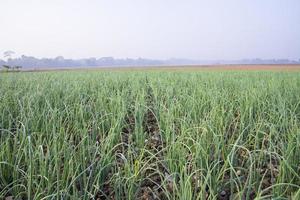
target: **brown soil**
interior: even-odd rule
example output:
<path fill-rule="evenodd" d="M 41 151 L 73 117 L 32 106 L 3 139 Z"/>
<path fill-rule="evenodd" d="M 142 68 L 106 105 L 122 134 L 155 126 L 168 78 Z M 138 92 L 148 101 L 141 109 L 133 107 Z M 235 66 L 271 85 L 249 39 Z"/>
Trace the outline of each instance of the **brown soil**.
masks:
<path fill-rule="evenodd" d="M 218 70 L 225 71 L 300 71 L 300 64 L 268 64 L 260 65 L 256 64 L 250 65 L 240 65 L 192 65 L 170 66 L 151 66 L 129 67 L 93 67 L 71 68 L 56 68 L 50 69 L 52 68 L 34 69 L 23 69 L 22 72 L 32 72 L 55 71 L 117 71 L 123 71 L 127 72 L 136 71 L 183 71 L 181 72 L 188 71 L 220 71 Z"/>
<path fill-rule="evenodd" d="M 113 167 L 111 168 L 123 168 L 124 164 L 124 160 L 121 155 L 122 155 L 126 158 L 127 157 L 128 147 L 131 142 L 130 139 L 131 134 L 134 132 L 135 123 L 135 119 L 132 111 L 129 110 L 124 120 L 125 121 L 125 125 L 122 129 L 122 131 L 120 135 L 120 145 L 115 149 L 114 154 L 116 157 L 116 162 L 115 162 Z M 112 172 L 109 172 L 105 179 L 104 185 L 103 186 L 103 190 L 97 194 L 95 199 L 101 200 L 110 199 L 115 199 L 114 189 L 112 185 L 111 184 Z"/>
<path fill-rule="evenodd" d="M 141 187 L 137 195 L 137 199 L 146 200 L 167 199 L 165 192 L 162 185 L 165 177 L 171 177 L 167 168 L 162 162 L 164 158 L 163 155 L 163 149 L 165 145 L 163 141 L 157 119 L 154 113 L 154 100 L 152 91 L 150 87 L 148 88 L 147 103 L 148 109 L 145 116 L 144 123 L 144 130 L 146 134 L 146 138 L 145 144 L 147 149 L 157 156 L 156 158 L 151 160 L 149 164 L 154 170 L 147 169 L 143 175 L 145 179 L 141 184 Z M 166 178 L 167 182 L 167 190 L 172 193 L 173 187 L 173 180 Z"/>

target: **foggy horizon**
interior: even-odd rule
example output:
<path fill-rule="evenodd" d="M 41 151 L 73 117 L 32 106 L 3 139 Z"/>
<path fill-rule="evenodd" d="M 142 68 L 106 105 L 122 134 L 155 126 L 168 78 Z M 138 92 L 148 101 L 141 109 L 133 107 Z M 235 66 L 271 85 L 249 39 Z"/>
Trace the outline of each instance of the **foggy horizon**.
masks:
<path fill-rule="evenodd" d="M 4 52 L 11 51 L 13 52 L 10 57 L 9 59 L 18 59 L 22 58 L 22 56 L 28 57 L 32 57 L 38 59 L 56 59 L 60 57 L 64 59 L 74 60 L 91 59 L 111 58 L 116 59 L 132 59 L 136 60 L 141 59 L 145 59 L 162 61 L 175 60 L 179 60 L 200 61 L 232 61 L 253 60 L 279 60 L 300 61 L 300 55 L 299 58 L 295 57 L 294 59 L 284 57 L 272 58 L 251 57 L 231 59 L 217 59 L 219 58 L 211 59 L 202 59 L 200 58 L 198 59 L 182 57 L 178 57 L 160 58 L 162 59 L 157 58 L 141 57 L 142 56 L 132 57 L 119 57 L 107 55 L 108 56 L 97 56 L 77 57 L 67 57 L 63 55 L 57 55 L 52 57 L 42 56 L 29 55 L 25 54 L 20 54 L 12 50 L 6 50 L 8 51 L 4 51 L 0 52 L 1 53 L 0 60 L 5 61 L 7 61 L 8 57 L 4 57 Z"/>
<path fill-rule="evenodd" d="M 140 1 L 132 0 L 119 1 L 115 0 L 107 1 L 59 0 L 47 0 L 43 1 L 33 0 L 24 1 L 10 0 L 1 0 L 0 22 L 3 28 L 0 34 L 0 59 L 3 59 L 3 52 L 9 50 L 16 51 L 15 58 L 24 55 L 40 58 L 53 58 L 60 56 L 71 59 L 108 57 L 121 58 L 142 58 L 164 60 L 174 58 L 196 60 L 235 60 L 260 58 L 261 59 L 281 59 L 300 60 L 300 28 L 298 24 L 300 17 L 300 2 L 296 0 L 239 1 L 235 0 L 223 1 L 173 1 L 169 0 L 163 1 L 156 0 L 149 2 L 144 0 Z"/>

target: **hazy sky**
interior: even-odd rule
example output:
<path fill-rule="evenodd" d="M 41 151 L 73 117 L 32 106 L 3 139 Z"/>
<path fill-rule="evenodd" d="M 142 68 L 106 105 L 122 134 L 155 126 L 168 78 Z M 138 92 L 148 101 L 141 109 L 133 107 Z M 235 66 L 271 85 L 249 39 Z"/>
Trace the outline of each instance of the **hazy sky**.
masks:
<path fill-rule="evenodd" d="M 54 57 L 60 55 L 70 58 L 97 57 L 109 56 L 120 57 L 141 57 L 162 59 L 171 58 L 214 59 L 269 58 L 279 58 L 300 59 L 300 0 L 0 0 L 0 51 L 1 55 L 5 50 L 13 50 L 19 55 L 23 54 L 39 57 Z"/>

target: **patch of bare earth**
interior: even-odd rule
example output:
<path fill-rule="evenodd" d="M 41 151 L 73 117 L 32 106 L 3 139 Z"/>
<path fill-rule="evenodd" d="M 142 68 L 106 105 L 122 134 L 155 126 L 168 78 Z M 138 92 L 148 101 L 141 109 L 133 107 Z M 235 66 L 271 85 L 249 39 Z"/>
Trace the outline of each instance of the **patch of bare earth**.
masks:
<path fill-rule="evenodd" d="M 129 146 L 131 142 L 131 135 L 133 134 L 135 126 L 135 122 L 134 111 L 130 110 L 129 110 L 126 115 L 124 121 L 125 121 L 125 125 L 122 129 L 122 131 L 120 135 L 120 142 L 116 149 L 114 150 L 114 154 L 116 157 L 116 161 L 114 165 L 106 176 L 102 191 L 97 194 L 95 199 L 100 200 L 110 199 L 113 200 L 115 199 L 115 193 L 114 188 L 111 181 L 113 174 L 112 169 L 122 169 L 124 166 L 124 162 L 125 162 L 124 158 L 126 159 Z"/>
<path fill-rule="evenodd" d="M 147 101 L 147 106 L 148 108 L 144 120 L 144 130 L 146 134 L 146 142 L 145 140 L 146 149 L 150 151 L 153 155 L 146 155 L 149 162 L 147 170 L 144 171 L 143 176 L 144 177 L 137 195 L 137 199 L 146 200 L 167 199 L 166 190 L 171 194 L 173 190 L 173 183 L 174 183 L 166 166 L 164 163 L 164 154 L 163 150 L 165 145 L 160 131 L 159 124 L 157 118 L 154 113 L 154 99 L 152 90 L 149 86 L 148 90 Z"/>

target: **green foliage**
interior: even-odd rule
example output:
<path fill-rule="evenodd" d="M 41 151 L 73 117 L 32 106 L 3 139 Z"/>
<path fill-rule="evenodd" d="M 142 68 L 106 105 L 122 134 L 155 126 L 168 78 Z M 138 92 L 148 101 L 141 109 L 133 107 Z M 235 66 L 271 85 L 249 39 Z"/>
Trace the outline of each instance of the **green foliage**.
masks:
<path fill-rule="evenodd" d="M 11 69 L 11 66 L 7 65 L 3 65 L 2 67 L 8 70 Z"/>
<path fill-rule="evenodd" d="M 287 199 L 299 196 L 300 172 L 300 74 L 296 72 L 233 72 L 56 72 L 5 74 L 0 76 L 0 199 L 11 196 L 17 199 L 91 199 L 96 198 L 133 199 L 157 196 L 166 199 L 229 199 L 255 199 L 268 198 Z"/>
<path fill-rule="evenodd" d="M 18 71 L 23 68 L 21 67 L 23 66 L 14 66 L 6 65 L 2 65 L 3 68 L 7 71 Z"/>

